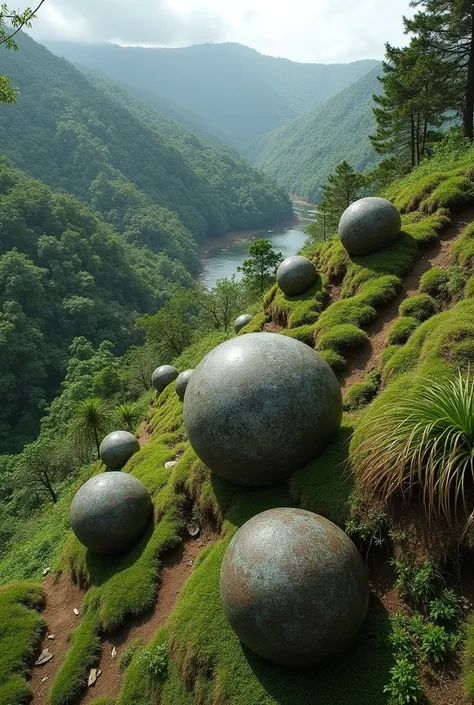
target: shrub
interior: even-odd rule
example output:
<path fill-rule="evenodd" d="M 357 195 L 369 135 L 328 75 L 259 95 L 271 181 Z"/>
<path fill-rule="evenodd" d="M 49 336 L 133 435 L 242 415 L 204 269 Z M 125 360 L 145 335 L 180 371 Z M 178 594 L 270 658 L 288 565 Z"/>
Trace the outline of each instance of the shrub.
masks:
<path fill-rule="evenodd" d="M 330 349 L 340 353 L 341 351 L 362 346 L 368 339 L 367 334 L 355 325 L 347 323 L 336 326 L 327 332 L 321 335 L 318 340 L 318 349 L 323 350 Z"/>
<path fill-rule="evenodd" d="M 449 299 L 448 284 L 449 276 L 447 270 L 437 267 L 436 267 L 429 270 L 422 275 L 420 282 L 420 291 L 433 297 L 440 300 L 445 300 Z"/>
<path fill-rule="evenodd" d="M 395 567 L 396 581 L 396 586 L 401 597 L 415 605 L 420 606 L 427 605 L 435 596 L 441 577 L 437 565 L 429 559 L 419 566 L 394 559 L 391 564 Z"/>
<path fill-rule="evenodd" d="M 388 334 L 388 345 L 401 345 L 405 343 L 413 332 L 419 325 L 419 320 L 410 316 L 403 316 L 395 321 Z"/>
<path fill-rule="evenodd" d="M 330 366 L 334 372 L 339 372 L 345 369 L 347 365 L 346 360 L 338 353 L 330 349 L 325 350 L 321 350 L 320 354 Z"/>
<path fill-rule="evenodd" d="M 429 623 L 427 623 L 422 632 L 420 638 L 420 650 L 424 658 L 431 663 L 436 664 L 442 663 L 451 651 L 452 647 L 452 641 L 450 635 L 443 627 Z"/>
<path fill-rule="evenodd" d="M 465 509 L 465 491 L 467 483 L 471 483 L 474 476 L 474 385 L 468 374 L 464 379 L 460 372 L 455 380 L 423 381 L 415 391 L 387 402 L 379 408 L 377 414 L 369 414 L 358 429 L 364 429 L 363 439 L 355 443 L 351 454 L 361 490 L 370 494 L 379 494 L 385 503 L 396 492 L 411 492 L 415 486 L 420 489 L 428 512 L 435 511 L 451 521 L 452 508 L 462 498 Z"/>
<path fill-rule="evenodd" d="M 416 666 L 405 657 L 396 658 L 395 664 L 390 671 L 391 680 L 384 688 L 384 692 L 389 694 L 390 698 L 390 702 L 394 705 L 406 705 L 415 704 L 421 702 L 422 694 L 422 687 L 418 678 Z"/>
<path fill-rule="evenodd" d="M 149 677 L 152 682 L 161 682 L 165 680 L 168 672 L 168 646 L 166 642 L 153 648 L 147 649 L 141 652 L 138 658 L 139 663 L 144 667 Z"/>
<path fill-rule="evenodd" d="M 129 666 L 138 650 L 143 647 L 143 641 L 140 639 L 134 639 L 129 645 L 122 654 L 119 661 L 119 668 L 121 672 L 124 672 Z"/>
<path fill-rule="evenodd" d="M 404 300 L 400 306 L 399 311 L 401 316 L 406 316 L 416 318 L 420 323 L 434 315 L 437 311 L 435 301 L 427 294 L 421 294 L 416 296 L 410 297 Z"/>
<path fill-rule="evenodd" d="M 429 604 L 429 616 L 434 622 L 451 623 L 457 620 L 461 613 L 460 599 L 453 590 L 446 589 L 441 592 L 440 596 L 432 600 Z"/>
<path fill-rule="evenodd" d="M 364 407 L 376 396 L 380 383 L 380 374 L 377 369 L 369 373 L 369 374 L 364 382 L 354 383 L 347 392 L 344 398 L 344 409 L 347 411 L 354 411 Z"/>

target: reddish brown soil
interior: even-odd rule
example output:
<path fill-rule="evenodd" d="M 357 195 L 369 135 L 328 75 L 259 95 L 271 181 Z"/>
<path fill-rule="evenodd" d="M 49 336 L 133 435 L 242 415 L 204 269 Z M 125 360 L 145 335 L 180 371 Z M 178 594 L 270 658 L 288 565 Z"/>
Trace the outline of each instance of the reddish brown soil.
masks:
<path fill-rule="evenodd" d="M 141 447 L 143 447 L 149 443 L 151 439 L 152 435 L 152 430 L 147 420 L 145 420 L 139 428 L 137 436 L 139 442 Z"/>
<path fill-rule="evenodd" d="M 276 323 L 272 322 L 269 322 L 264 324 L 263 331 L 266 332 L 278 333 L 282 330 L 282 326 Z"/>
<path fill-rule="evenodd" d="M 69 647 L 69 635 L 80 623 L 81 615 L 77 616 L 73 613 L 74 607 L 81 611 L 82 593 L 78 586 L 74 585 L 66 575 L 61 575 L 57 583 L 53 576 L 49 574 L 44 583 L 44 587 L 46 595 L 46 602 L 43 614 L 46 624 L 46 628 L 41 645 L 38 650 L 38 656 L 46 647 L 54 655 L 53 659 L 45 665 L 33 668 L 31 676 L 32 705 L 44 705 L 47 701 L 47 696 L 55 675 L 58 670 L 63 663 Z M 48 640 L 48 634 L 55 634 L 55 640 Z M 43 677 L 47 677 L 46 682 L 42 682 Z"/>
<path fill-rule="evenodd" d="M 365 327 L 369 340 L 365 346 L 350 353 L 346 357 L 348 364 L 346 371 L 340 374 L 339 378 L 343 392 L 347 391 L 353 383 L 362 381 L 370 372 L 378 367 L 381 355 L 387 344 L 387 339 L 390 328 L 398 316 L 398 310 L 401 303 L 405 298 L 418 294 L 419 290 L 420 279 L 425 272 L 434 267 L 449 267 L 452 240 L 474 219 L 474 207 L 454 218 L 450 225 L 441 233 L 439 241 L 425 247 L 422 251 L 421 256 L 409 274 L 403 279 L 402 288 L 396 299 L 383 309 L 372 323 Z"/>

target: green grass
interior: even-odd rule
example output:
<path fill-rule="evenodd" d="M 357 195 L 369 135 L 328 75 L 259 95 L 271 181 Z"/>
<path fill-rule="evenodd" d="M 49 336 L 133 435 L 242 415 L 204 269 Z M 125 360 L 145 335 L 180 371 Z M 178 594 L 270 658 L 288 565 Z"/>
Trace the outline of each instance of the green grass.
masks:
<path fill-rule="evenodd" d="M 320 350 L 319 352 L 320 354 L 333 370 L 336 373 L 343 371 L 347 366 L 347 362 L 345 358 L 341 355 L 333 350 L 329 349 L 325 350 Z"/>
<path fill-rule="evenodd" d="M 0 589 L 0 636 L 1 640 L 0 657 L 0 704 L 5 705 L 27 705 L 30 700 L 30 687 L 25 677 L 28 673 L 44 628 L 44 622 L 39 612 L 44 604 L 44 593 L 40 586 L 27 583 L 13 583 L 8 586 Z"/>
<path fill-rule="evenodd" d="M 308 325 L 303 325 L 296 328 L 286 329 L 281 330 L 281 334 L 291 337 L 300 341 L 314 348 L 314 340 L 315 324 L 306 324 Z"/>
<path fill-rule="evenodd" d="M 377 394 L 380 384 L 380 374 L 378 370 L 374 370 L 369 373 L 364 381 L 354 383 L 347 392 L 344 397 L 344 409 L 347 411 L 356 411 L 368 405 Z"/>
<path fill-rule="evenodd" d="M 468 619 L 466 627 L 466 639 L 464 649 L 463 678 L 465 691 L 468 696 L 474 697 L 474 613 L 471 613 Z"/>
<path fill-rule="evenodd" d="M 346 350 L 356 348 L 361 346 L 368 341 L 368 335 L 362 330 L 353 324 L 348 323 L 335 326 L 332 329 L 318 337 L 318 350 L 332 350 L 340 354 Z"/>
<path fill-rule="evenodd" d="M 264 312 L 271 320 L 280 325 L 290 329 L 313 323 L 318 319 L 319 315 L 323 309 L 327 294 L 327 282 L 319 275 L 318 280 L 311 289 L 301 295 L 293 297 L 289 297 L 284 294 L 276 284 L 269 292 L 264 299 Z"/>
<path fill-rule="evenodd" d="M 396 320 L 390 329 L 387 341 L 389 345 L 401 345 L 405 343 L 413 332 L 421 322 L 412 316 L 403 316 Z"/>
<path fill-rule="evenodd" d="M 420 282 L 420 292 L 427 294 L 438 300 L 444 300 L 448 298 L 448 288 L 449 274 L 447 270 L 439 267 L 436 267 L 429 270 L 422 275 Z"/>
<path fill-rule="evenodd" d="M 424 321 L 436 314 L 437 310 L 436 304 L 433 298 L 425 293 L 406 298 L 401 304 L 399 310 L 400 315 L 414 318 L 420 322 Z"/>

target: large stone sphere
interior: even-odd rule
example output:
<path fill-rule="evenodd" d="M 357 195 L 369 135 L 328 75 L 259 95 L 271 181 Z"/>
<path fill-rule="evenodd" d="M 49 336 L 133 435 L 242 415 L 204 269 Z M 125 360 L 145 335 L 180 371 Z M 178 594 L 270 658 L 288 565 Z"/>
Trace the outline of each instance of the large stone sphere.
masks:
<path fill-rule="evenodd" d="M 285 259 L 278 268 L 276 276 L 278 285 L 285 295 L 290 296 L 297 296 L 302 294 L 309 290 L 316 282 L 318 278 L 318 274 L 314 265 L 308 258 L 296 255 Z"/>
<path fill-rule="evenodd" d="M 160 393 L 172 382 L 177 379 L 179 374 L 178 370 L 174 367 L 170 365 L 163 365 L 154 370 L 152 377 L 152 384 L 155 389 Z"/>
<path fill-rule="evenodd" d="M 127 551 L 141 538 L 149 523 L 152 513 L 152 504 L 149 492 L 139 480 L 128 473 L 111 471 L 100 474 L 89 479 L 77 492 L 70 507 L 70 520 L 71 526 L 78 540 L 92 552 L 100 554 L 117 554 Z"/>
<path fill-rule="evenodd" d="M 349 254 L 357 256 L 370 254 L 393 244 L 399 236 L 401 229 L 401 216 L 396 207 L 388 200 L 376 197 L 367 197 L 354 202 L 344 211 L 339 224 L 339 233 L 342 244 Z"/>
<path fill-rule="evenodd" d="M 342 413 L 342 398 L 339 384 L 329 365 L 312 348 L 290 337 L 271 333 L 252 333 L 225 341 L 209 353 L 197 367 L 189 382 L 184 402 L 184 424 L 190 443 L 199 457 L 215 474 L 242 485 L 263 486 L 277 483 L 290 475 L 294 470 L 307 464 L 326 446 L 340 425 Z"/>
<path fill-rule="evenodd" d="M 183 401 L 187 386 L 190 379 L 194 371 L 193 369 L 188 369 L 179 374 L 179 376 L 177 377 L 175 386 L 176 392 L 180 400 Z"/>
<path fill-rule="evenodd" d="M 99 451 L 101 459 L 110 470 L 116 470 L 122 468 L 133 455 L 140 450 L 140 446 L 139 442 L 135 436 L 127 431 L 115 431 L 110 433 L 102 440 Z"/>
<path fill-rule="evenodd" d="M 366 568 L 355 546 L 345 533 L 333 523 L 318 515 L 299 509 L 281 508 L 269 510 L 255 516 L 240 528 L 231 541 L 221 566 L 220 591 L 224 611 L 233 629 L 244 644 L 257 654 L 275 663 L 286 666 L 309 666 L 332 658 L 345 649 L 361 627 L 367 612 L 369 597 L 369 582 Z"/>
<path fill-rule="evenodd" d="M 249 314 L 242 314 L 242 315 L 238 317 L 235 321 L 234 326 L 234 332 L 237 333 L 250 323 L 253 317 Z"/>

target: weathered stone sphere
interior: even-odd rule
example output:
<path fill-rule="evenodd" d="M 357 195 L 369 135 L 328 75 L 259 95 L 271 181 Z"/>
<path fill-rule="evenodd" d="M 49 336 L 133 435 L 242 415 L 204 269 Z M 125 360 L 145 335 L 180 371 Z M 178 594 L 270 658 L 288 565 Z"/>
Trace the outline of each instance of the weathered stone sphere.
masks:
<path fill-rule="evenodd" d="M 297 255 L 285 259 L 279 266 L 277 272 L 276 277 L 278 285 L 285 295 L 290 296 L 297 296 L 302 294 L 309 290 L 316 282 L 318 278 L 318 274 L 314 265 L 308 258 Z"/>
<path fill-rule="evenodd" d="M 240 485 L 263 486 L 277 483 L 290 475 L 294 470 L 307 464 L 326 446 L 340 425 L 342 413 L 342 400 L 340 386 L 331 368 L 312 348 L 292 338 L 272 333 L 253 333 L 231 339 L 219 345 L 202 360 L 189 381 L 184 402 L 184 424 L 190 443 L 199 457 L 215 474 Z"/>
<path fill-rule="evenodd" d="M 179 374 L 176 380 L 176 384 L 175 386 L 177 395 L 181 401 L 183 401 L 186 389 L 189 381 L 194 371 L 193 369 L 188 369 Z"/>
<path fill-rule="evenodd" d="M 366 568 L 355 546 L 345 533 L 333 523 L 318 515 L 299 509 L 281 508 L 269 510 L 255 516 L 242 526 L 232 539 L 222 563 L 220 579 L 220 593 L 225 614 L 240 640 L 255 653 L 275 663 L 285 666 L 308 666 L 330 659 L 344 650 L 355 636 L 364 621 L 369 603 L 369 582 Z"/>
<path fill-rule="evenodd" d="M 139 480 L 128 473 L 111 471 L 100 474 L 89 479 L 77 492 L 70 507 L 70 520 L 71 526 L 78 540 L 92 552 L 100 554 L 117 554 L 127 551 L 141 538 L 149 523 L 152 513 L 152 504 L 150 495 L 147 489 Z"/>
<path fill-rule="evenodd" d="M 237 333 L 241 330 L 247 325 L 249 324 L 253 317 L 249 314 L 242 314 L 242 315 L 238 317 L 235 321 L 234 326 L 234 332 Z"/>
<path fill-rule="evenodd" d="M 99 451 L 102 462 L 111 470 L 117 470 L 123 467 L 126 463 L 134 454 L 140 450 L 140 445 L 138 440 L 133 434 L 126 431 L 114 431 L 106 436 L 101 442 Z"/>
<path fill-rule="evenodd" d="M 152 384 L 155 389 L 160 393 L 172 382 L 177 379 L 179 374 L 178 370 L 174 367 L 170 365 L 163 365 L 154 370 L 152 377 Z"/>
<path fill-rule="evenodd" d="M 352 256 L 365 255 L 376 252 L 393 244 L 399 236 L 401 229 L 401 217 L 397 208 L 388 200 L 377 197 L 367 197 L 354 202 L 344 211 L 339 224 L 339 236 L 344 247 Z"/>

